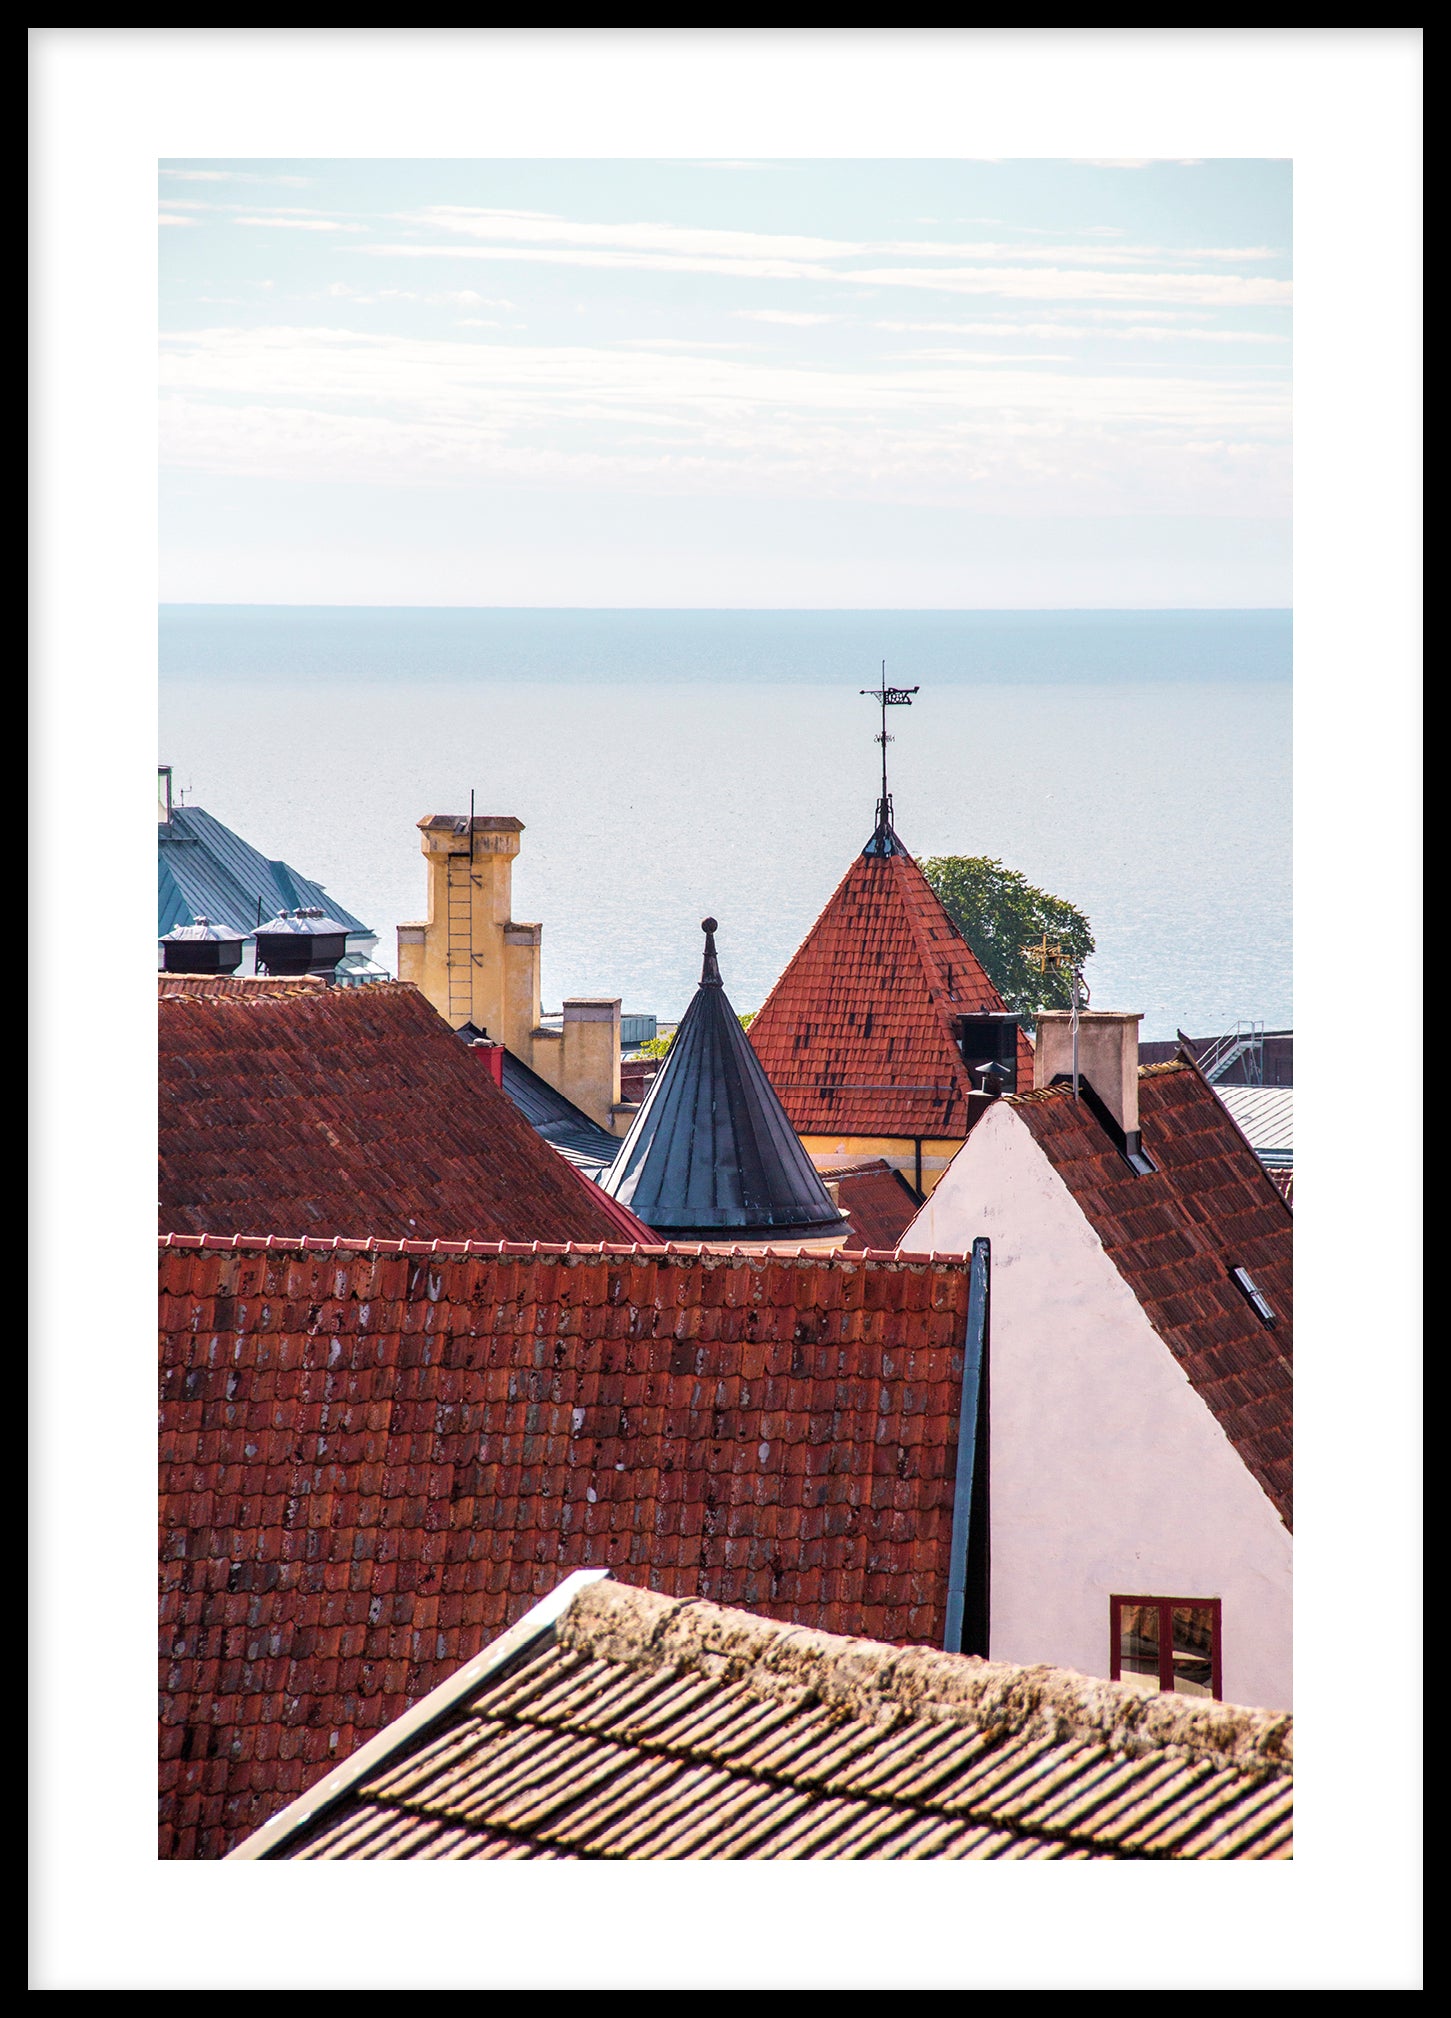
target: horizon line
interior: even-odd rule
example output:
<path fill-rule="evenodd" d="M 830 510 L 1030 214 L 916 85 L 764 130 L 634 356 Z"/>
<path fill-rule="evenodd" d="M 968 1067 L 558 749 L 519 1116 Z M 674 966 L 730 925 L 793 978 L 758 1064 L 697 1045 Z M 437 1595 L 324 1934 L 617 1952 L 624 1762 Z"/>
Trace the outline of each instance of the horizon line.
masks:
<path fill-rule="evenodd" d="M 441 603 L 325 602 L 262 602 L 158 600 L 158 609 L 211 609 L 456 610 L 505 613 L 639 614 L 860 614 L 866 615 L 937 614 L 1293 614 L 1293 604 L 1177 605 L 935 605 L 931 604 L 843 606 L 809 605 L 676 605 L 668 604 L 570 605 Z"/>

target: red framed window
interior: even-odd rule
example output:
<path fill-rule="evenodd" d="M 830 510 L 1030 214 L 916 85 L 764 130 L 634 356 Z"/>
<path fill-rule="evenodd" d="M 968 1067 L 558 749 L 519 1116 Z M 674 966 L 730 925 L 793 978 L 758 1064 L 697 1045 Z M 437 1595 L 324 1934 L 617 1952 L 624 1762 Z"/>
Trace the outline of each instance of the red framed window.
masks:
<path fill-rule="evenodd" d="M 1117 1595 L 1110 1597 L 1111 1678 L 1140 1689 L 1222 1699 L 1221 1603 L 1220 1599 Z"/>

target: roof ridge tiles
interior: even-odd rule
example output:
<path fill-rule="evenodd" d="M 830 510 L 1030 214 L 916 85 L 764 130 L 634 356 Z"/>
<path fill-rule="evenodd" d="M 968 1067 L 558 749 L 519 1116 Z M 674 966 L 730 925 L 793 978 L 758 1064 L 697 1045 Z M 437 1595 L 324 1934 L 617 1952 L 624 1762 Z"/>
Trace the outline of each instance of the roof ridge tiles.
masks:
<path fill-rule="evenodd" d="M 1033 1086 L 1012 1094 L 1003 1094 L 1001 1098 L 1017 1105 L 1030 1101 L 1042 1101 L 1050 1098 L 1071 1097 L 1071 1089 L 1065 1080 L 1043 1087 Z M 1192 1063 L 1182 1058 L 1139 1065 L 1137 1074 L 1141 1080 L 1148 1078 L 1156 1079 L 1196 1070 Z"/>
<path fill-rule="evenodd" d="M 1045 1665 L 1010 1665 L 918 1646 L 902 1647 L 777 1621 L 697 1597 L 670 1597 L 610 1578 L 587 1587 L 576 1596 L 556 1627 L 559 1644 L 590 1657 L 646 1669 L 666 1667 L 742 1684 L 764 1697 L 809 1691 L 828 1709 L 876 1721 L 886 1712 L 987 1725 L 1004 1738 L 1021 1735 L 1042 1741 L 1096 1744 L 1133 1756 L 1171 1750 L 1189 1759 L 1266 1778 L 1292 1770 L 1294 1725 L 1290 1714 L 1139 1690 Z"/>
<path fill-rule="evenodd" d="M 708 1267 L 787 1262 L 801 1268 L 848 1272 L 863 1262 L 913 1269 L 935 1264 L 966 1267 L 967 1256 L 951 1252 L 909 1253 L 887 1248 L 816 1251 L 799 1247 L 726 1249 L 711 1244 L 529 1243 L 471 1240 L 399 1240 L 373 1236 L 229 1235 L 168 1232 L 157 1234 L 158 1248 L 182 1251 L 257 1251 L 304 1254 L 321 1253 L 415 1255 L 446 1260 L 531 1258 L 570 1261 L 577 1258 L 616 1257 L 656 1261 L 697 1262 Z"/>

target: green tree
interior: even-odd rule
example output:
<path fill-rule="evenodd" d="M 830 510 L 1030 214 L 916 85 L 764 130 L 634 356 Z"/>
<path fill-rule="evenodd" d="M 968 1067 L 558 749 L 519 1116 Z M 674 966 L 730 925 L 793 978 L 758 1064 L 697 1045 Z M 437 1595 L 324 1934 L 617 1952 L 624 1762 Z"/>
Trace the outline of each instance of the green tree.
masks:
<path fill-rule="evenodd" d="M 634 1055 L 652 1058 L 662 1058 L 667 1054 L 674 1039 L 675 1032 L 645 1041 L 635 1047 Z M 756 1012 L 738 1013 L 738 1021 L 743 1029 L 748 1029 Z"/>
<path fill-rule="evenodd" d="M 1070 980 L 1065 970 L 1039 974 L 1022 949 L 1046 937 L 1081 967 L 1095 948 L 1088 918 L 1070 902 L 1032 886 L 1022 874 L 991 858 L 946 857 L 925 859 L 920 865 L 925 877 L 1011 1011 L 1031 1016 L 1039 1008 L 1070 1006 Z"/>

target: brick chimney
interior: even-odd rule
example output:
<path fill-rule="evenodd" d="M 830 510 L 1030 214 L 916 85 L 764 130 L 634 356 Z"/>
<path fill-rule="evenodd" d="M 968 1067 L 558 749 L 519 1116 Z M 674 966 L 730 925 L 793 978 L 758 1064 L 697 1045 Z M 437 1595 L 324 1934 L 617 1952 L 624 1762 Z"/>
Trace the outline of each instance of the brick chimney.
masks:
<path fill-rule="evenodd" d="M 1108 1111 L 1128 1142 L 1136 1148 L 1139 1130 L 1138 1083 L 1138 1026 L 1142 1020 L 1142 1013 L 1083 1010 L 1079 1016 L 1078 1067 L 1080 1075 Z M 1073 1072 L 1072 1015 L 1068 1010 L 1042 1010 L 1037 1015 L 1034 1088 L 1050 1087 L 1055 1080 Z"/>
<path fill-rule="evenodd" d="M 503 1064 L 505 1047 L 484 1037 L 471 1040 L 469 1047 L 472 1053 L 479 1059 L 496 1086 L 503 1089 Z"/>

